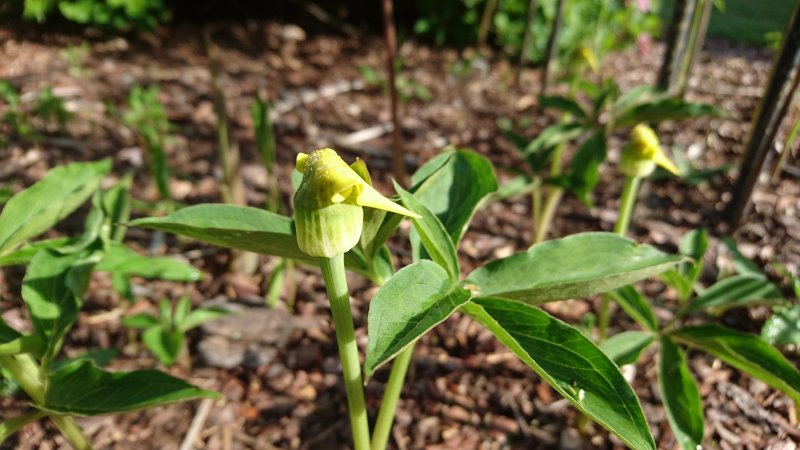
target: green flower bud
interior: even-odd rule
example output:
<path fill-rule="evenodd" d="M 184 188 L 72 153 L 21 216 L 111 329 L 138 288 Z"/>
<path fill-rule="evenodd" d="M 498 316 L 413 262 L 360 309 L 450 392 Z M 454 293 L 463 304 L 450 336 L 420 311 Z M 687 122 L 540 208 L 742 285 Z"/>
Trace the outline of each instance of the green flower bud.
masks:
<path fill-rule="evenodd" d="M 358 243 L 363 227 L 363 215 L 362 205 L 417 218 L 421 217 L 386 198 L 371 186 L 359 173 L 366 174 L 366 167 L 361 163 L 354 164 L 358 172 L 349 166 L 331 149 L 319 149 L 309 155 L 302 153 L 297 156 L 296 169 L 303 174 L 303 178 L 294 198 L 296 234 L 299 248 L 308 255 L 328 258 L 347 252 Z"/>
<path fill-rule="evenodd" d="M 638 124 L 633 129 L 631 135 L 631 140 L 623 149 L 620 162 L 620 171 L 627 176 L 643 178 L 648 176 L 659 166 L 676 175 L 680 175 L 678 169 L 666 155 L 661 147 L 657 136 L 653 129 L 646 125 L 642 124 Z"/>

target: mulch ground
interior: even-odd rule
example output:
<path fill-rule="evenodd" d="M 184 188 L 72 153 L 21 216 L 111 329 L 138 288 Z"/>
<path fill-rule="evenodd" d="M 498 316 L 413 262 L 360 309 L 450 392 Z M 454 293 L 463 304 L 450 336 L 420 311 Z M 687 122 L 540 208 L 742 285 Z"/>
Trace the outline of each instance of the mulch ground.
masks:
<path fill-rule="evenodd" d="M 128 91 L 135 85 L 157 84 L 174 129 L 168 145 L 176 200 L 189 204 L 220 201 L 216 125 L 211 93 L 211 79 L 200 24 L 175 24 L 152 36 L 105 37 L 0 28 L 0 77 L 13 83 L 27 98 L 49 85 L 75 115 L 64 130 L 48 130 L 39 142 L 12 141 L 0 154 L 0 184 L 17 189 L 32 184 L 56 164 L 112 157 L 116 176 L 136 172 L 135 198 L 156 200 L 134 133 L 120 123 Z M 263 318 L 247 325 L 257 331 L 246 347 L 259 358 L 224 370 L 216 357 L 237 345 L 221 324 L 190 332 L 189 354 L 170 372 L 225 395 L 213 404 L 197 439 L 197 449 L 349 448 L 349 428 L 327 301 L 319 275 L 311 269 L 298 268 L 296 303 L 271 312 L 261 307 L 267 276 L 276 261 L 262 256 L 262 268 L 252 277 L 226 273 L 227 251 L 168 236 L 162 246 L 146 231 L 130 230 L 127 240 L 136 248 L 185 257 L 208 275 L 196 285 L 138 281 L 136 310 L 148 310 L 162 298 L 189 295 L 196 305 L 210 301 L 234 302 Z M 223 84 L 234 137 L 241 150 L 248 203 L 262 206 L 267 182 L 254 145 L 250 104 L 259 91 L 282 112 L 276 122 L 280 184 L 288 208 L 295 154 L 335 145 L 350 159 L 366 159 L 381 190 L 389 193 L 390 135 L 383 130 L 373 139 L 351 146 L 341 144 L 348 134 L 389 123 L 388 102 L 378 87 L 364 86 L 357 67 L 363 65 L 382 71 L 385 56 L 381 40 L 371 36 L 314 35 L 294 25 L 252 22 L 215 24 L 212 35 L 222 51 Z M 586 423 L 557 393 L 469 318 L 456 314 L 421 340 L 399 405 L 392 446 L 401 449 L 546 449 L 623 448 L 621 443 L 598 426 Z M 497 129 L 497 118 L 528 123 L 521 133 L 531 139 L 558 117 L 535 109 L 540 71 L 526 68 L 517 82 L 517 68 L 506 60 L 408 42 L 400 46 L 404 76 L 430 89 L 431 100 L 411 99 L 401 104 L 403 138 L 412 170 L 450 144 L 474 149 L 494 161 L 501 181 L 511 178 L 502 168 L 521 167 L 521 157 Z M 688 98 L 722 106 L 731 116 L 667 124 L 660 129 L 663 142 L 704 170 L 737 163 L 770 68 L 770 52 L 713 41 L 707 44 L 690 84 Z M 706 412 L 707 448 L 796 449 L 800 438 L 796 406 L 787 397 L 705 355 L 690 353 L 690 363 L 698 380 Z M 714 220 L 729 197 L 735 168 L 694 185 L 673 178 L 646 184 L 630 232 L 636 239 L 674 251 L 683 233 Z M 800 170 L 794 161 L 776 179 L 762 183 L 737 238 L 743 252 L 763 265 L 778 261 L 796 274 L 800 266 Z M 96 448 L 118 449 L 178 449 L 199 407 L 197 401 L 118 416 L 79 419 Z M 96 274 L 77 325 L 64 348 L 68 356 L 91 348 L 117 348 L 121 353 L 109 366 L 116 370 L 159 366 L 118 322 L 123 310 L 108 278 Z M 478 213 L 460 248 L 464 273 L 486 261 L 527 248 L 531 239 L 530 201 L 523 197 L 495 204 Z M 568 195 L 561 203 L 551 237 L 612 228 L 622 183 L 614 166 L 625 135 L 611 137 L 610 163 L 603 166 L 593 209 Z M 649 352 L 630 374 L 660 449 L 677 448 L 659 398 L 654 355 Z M 654 82 L 663 49 L 658 45 L 645 55 L 635 49 L 607 58 L 602 75 L 615 78 L 623 89 Z M 18 292 L 23 271 L 14 268 L 2 271 L 0 309 L 6 322 L 24 330 L 28 325 Z M 46 449 L 67 447 L 53 426 L 43 422 L 26 427 L 2 448 Z M 375 290 L 365 279 L 352 276 L 353 306 L 359 344 L 365 348 L 367 303 Z M 548 304 L 546 310 L 574 324 L 599 306 L 598 298 Z M 756 308 L 727 314 L 719 319 L 741 330 L 757 332 L 768 310 Z M 731 261 L 715 239 L 708 258 L 708 282 Z M 387 373 L 384 368 L 366 388 L 370 413 L 376 413 Z M 28 409 L 23 397 L 0 399 L 2 417 L 12 417 Z M 87 41 L 90 49 L 77 64 L 69 64 L 63 50 Z M 77 232 L 86 210 L 69 217 L 53 234 Z M 618 313 L 611 332 L 636 327 Z M 403 262 L 411 258 L 401 239 L 391 244 Z M 673 297 L 656 286 L 653 291 L 669 304 Z M 470 60 L 462 71 L 453 69 L 464 59 Z"/>

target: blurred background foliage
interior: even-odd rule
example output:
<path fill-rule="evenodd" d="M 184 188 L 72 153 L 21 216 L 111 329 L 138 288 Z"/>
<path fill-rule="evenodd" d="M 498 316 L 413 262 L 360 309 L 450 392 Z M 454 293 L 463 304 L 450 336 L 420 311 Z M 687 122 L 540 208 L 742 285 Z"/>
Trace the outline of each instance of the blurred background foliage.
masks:
<path fill-rule="evenodd" d="M 290 19 L 307 15 L 311 9 L 321 9 L 335 19 L 378 31 L 381 23 L 374 18 L 380 13 L 380 2 L 367 0 L 333 0 L 315 3 L 308 0 L 199 0 L 5 0 L 0 3 L 0 16 L 5 24 L 56 23 L 72 22 L 101 29 L 108 32 L 125 32 L 135 30 L 154 30 L 161 24 L 173 20 L 265 18 Z M 462 46 L 476 44 L 487 3 L 492 3 L 490 27 L 487 43 L 509 56 L 519 56 L 525 31 L 530 0 L 414 0 L 396 3 L 396 18 L 401 36 L 416 36 L 438 45 Z M 569 61 L 588 49 L 600 57 L 607 52 L 633 44 L 639 39 L 660 36 L 661 22 L 669 19 L 674 0 L 568 0 L 565 5 L 563 25 L 559 39 L 559 55 Z M 717 5 L 711 19 L 708 35 L 759 45 L 769 45 L 779 41 L 785 19 L 791 10 L 792 0 L 716 0 Z M 543 59 L 550 25 L 554 18 L 556 0 L 537 0 L 535 18 L 530 24 L 533 38 L 527 60 L 538 62 Z"/>

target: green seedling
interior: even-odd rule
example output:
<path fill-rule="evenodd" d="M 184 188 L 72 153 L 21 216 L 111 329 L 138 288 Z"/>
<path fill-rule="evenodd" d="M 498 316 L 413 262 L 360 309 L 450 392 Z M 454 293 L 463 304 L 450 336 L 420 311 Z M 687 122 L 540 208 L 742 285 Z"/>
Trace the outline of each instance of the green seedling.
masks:
<path fill-rule="evenodd" d="M 158 86 L 152 86 L 145 88 L 135 86 L 130 92 L 127 103 L 128 108 L 123 117 L 124 123 L 135 131 L 139 138 L 140 145 L 145 152 L 148 160 L 148 167 L 151 178 L 158 190 L 163 205 L 168 210 L 172 210 L 172 198 L 170 186 L 170 168 L 165 148 L 168 135 L 171 129 L 164 107 L 158 100 Z"/>
<path fill-rule="evenodd" d="M 412 176 L 412 187 L 408 191 L 395 184 L 399 196 L 395 202 L 375 191 L 363 160 L 348 166 L 333 150 L 325 149 L 299 156 L 297 167 L 303 177 L 294 199 L 295 219 L 255 208 L 221 204 L 194 205 L 164 216 L 135 220 L 131 225 L 172 232 L 217 245 L 294 259 L 299 263 L 320 266 L 330 300 L 342 364 L 355 450 L 386 449 L 397 403 L 417 340 L 458 310 L 490 330 L 497 338 L 578 409 L 614 433 L 631 448 L 656 449 L 635 393 L 612 361 L 578 329 L 556 319 L 536 306 L 547 302 L 607 292 L 664 271 L 685 259 L 679 255 L 671 255 L 611 233 L 585 233 L 533 246 L 529 250 L 489 262 L 463 277 L 457 255 L 458 245 L 481 202 L 498 188 L 493 168 L 487 159 L 469 150 L 449 149 L 424 165 Z M 367 355 L 362 369 L 353 331 L 346 271 L 361 273 L 380 287 L 369 304 Z M 411 217 L 413 228 L 411 236 L 413 263 L 397 271 L 386 243 L 404 217 Z M 363 384 L 394 359 L 381 405 L 373 428 L 368 423 Z"/>
<path fill-rule="evenodd" d="M 203 323 L 230 314 L 227 310 L 215 307 L 191 309 L 191 303 L 188 297 L 184 296 L 178 301 L 173 310 L 172 303 L 167 299 L 163 299 L 159 304 L 158 315 L 142 313 L 123 318 L 122 324 L 128 327 L 142 330 L 142 340 L 145 345 L 158 359 L 165 366 L 172 366 L 185 349 L 185 336 L 188 331 L 199 326 Z"/>
<path fill-rule="evenodd" d="M 79 314 L 92 271 L 141 276 L 155 275 L 155 266 L 177 278 L 199 279 L 196 269 L 176 261 L 145 259 L 112 238 L 114 214 L 108 214 L 107 207 L 115 202 L 105 202 L 100 184 L 111 168 L 109 160 L 90 163 L 76 163 L 53 169 L 40 181 L 10 198 L 0 214 L 0 265 L 27 265 L 21 294 L 32 323 L 32 332 L 23 333 L 0 321 L 0 366 L 3 376 L 28 396 L 34 410 L 25 415 L 0 421 L 0 443 L 28 423 L 44 418 L 50 419 L 75 449 L 84 450 L 92 448 L 73 417 L 121 413 L 162 405 L 167 403 L 204 397 L 215 398 L 217 394 L 196 387 L 160 371 L 146 370 L 127 372 L 106 371 L 95 364 L 109 352 L 90 353 L 73 360 L 59 359 L 62 347 Z M 30 240 L 51 228 L 91 198 L 92 207 L 87 215 L 83 232 L 77 236 L 35 241 Z"/>

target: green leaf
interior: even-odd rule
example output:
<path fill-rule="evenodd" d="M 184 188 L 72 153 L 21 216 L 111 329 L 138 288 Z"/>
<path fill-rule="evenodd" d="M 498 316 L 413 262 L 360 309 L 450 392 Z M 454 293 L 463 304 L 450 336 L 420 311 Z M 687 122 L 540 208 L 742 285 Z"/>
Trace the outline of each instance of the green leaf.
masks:
<path fill-rule="evenodd" d="M 704 291 L 697 297 L 690 304 L 681 314 L 688 314 L 707 309 L 717 314 L 731 308 L 746 306 L 752 304 L 767 304 L 786 301 L 784 297 L 776 287 L 764 277 L 748 275 L 735 275 L 719 281 Z"/>
<path fill-rule="evenodd" d="M 667 98 L 633 106 L 620 114 L 615 123 L 617 127 L 633 126 L 639 123 L 657 123 L 668 120 L 681 120 L 706 116 L 726 116 L 727 114 L 713 105 L 689 102 L 673 98 Z"/>
<path fill-rule="evenodd" d="M 421 167 L 412 177 L 414 187 L 410 190 L 416 198 L 437 216 L 449 234 L 456 248 L 480 202 L 486 196 L 498 188 L 493 166 L 488 159 L 472 151 L 464 149 L 451 149 L 440 154 Z"/>
<path fill-rule="evenodd" d="M 177 325 L 180 330 L 187 331 L 192 329 L 208 321 L 217 319 L 226 316 L 231 315 L 231 312 L 225 309 L 218 307 L 209 307 L 205 308 L 198 308 L 192 311 L 186 316 L 185 320 L 180 321 L 176 320 Z"/>
<path fill-rule="evenodd" d="M 77 317 L 80 306 L 82 292 L 77 292 L 71 285 L 70 274 L 74 267 L 85 255 L 79 253 L 63 255 L 49 249 L 43 249 L 34 256 L 23 280 L 22 289 L 22 296 L 28 308 L 37 335 L 46 338 L 61 329 L 70 327 Z"/>
<path fill-rule="evenodd" d="M 640 325 L 644 328 L 651 331 L 658 331 L 659 327 L 659 322 L 653 312 L 650 304 L 648 300 L 632 286 L 628 285 L 609 293 L 623 310 Z"/>
<path fill-rule="evenodd" d="M 20 335 L 19 337 L 7 342 L 0 341 L 0 356 L 7 355 L 13 355 L 23 353 L 30 353 L 37 356 L 41 356 L 46 351 L 46 344 L 39 336 L 29 335 Z"/>
<path fill-rule="evenodd" d="M 29 264 L 34 255 L 44 248 L 57 249 L 74 244 L 78 240 L 74 238 L 63 237 L 39 241 L 27 244 L 18 249 L 0 256 L 0 267 L 4 266 L 19 265 L 25 265 Z"/>
<path fill-rule="evenodd" d="M 0 344 L 10 343 L 23 335 L 17 331 L 13 328 L 7 325 L 0 316 Z"/>
<path fill-rule="evenodd" d="M 164 231 L 193 238 L 205 242 L 229 248 L 234 248 L 264 254 L 311 261 L 311 257 L 298 249 L 293 222 L 290 218 L 255 208 L 222 204 L 202 204 L 181 209 L 163 217 L 156 217 L 134 220 L 130 225 Z"/>
<path fill-rule="evenodd" d="M 579 119 L 587 119 L 587 114 L 579 104 L 575 100 L 562 96 L 541 96 L 539 99 L 539 103 L 540 107 L 545 109 L 549 108 L 556 109 L 563 112 L 572 114 L 575 117 Z"/>
<path fill-rule="evenodd" d="M 562 186 L 572 192 L 586 205 L 591 205 L 591 201 L 590 194 L 597 184 L 600 176 L 599 167 L 606 159 L 606 137 L 604 131 L 602 130 L 596 132 L 583 142 L 573 158 L 570 164 L 569 170 L 566 175 Z"/>
<path fill-rule="evenodd" d="M 709 353 L 734 367 L 763 381 L 774 388 L 781 390 L 796 401 L 800 401 L 800 372 L 777 350 L 758 336 L 740 332 L 715 324 L 706 324 L 697 326 L 685 327 L 670 333 L 670 337 L 686 345 Z"/>
<path fill-rule="evenodd" d="M 202 276 L 201 272 L 186 262 L 170 257 L 148 257 L 138 253 L 119 242 L 111 242 L 108 247 L 102 260 L 95 266 L 95 270 L 105 272 L 118 273 L 128 276 L 139 276 L 144 278 L 177 281 L 195 281 L 200 280 Z"/>
<path fill-rule="evenodd" d="M 734 261 L 734 266 L 736 273 L 743 275 L 764 276 L 763 271 L 758 266 L 758 265 L 751 261 L 740 252 L 736 243 L 731 237 L 723 237 L 721 239 L 730 253 Z"/>
<path fill-rule="evenodd" d="M 464 305 L 462 309 L 489 330 L 505 345 L 575 406 L 616 435 L 631 448 L 643 450 L 656 448 L 637 397 L 616 366 L 602 351 L 578 330 L 554 318 L 537 308 L 514 301 L 497 298 L 476 298 Z"/>
<path fill-rule="evenodd" d="M 658 369 L 658 379 L 661 396 L 670 425 L 676 439 L 684 450 L 695 450 L 701 447 L 703 437 L 704 419 L 700 393 L 683 356 L 676 345 L 666 335 L 660 339 L 660 355 Z"/>
<path fill-rule="evenodd" d="M 431 259 L 445 269 L 454 283 L 460 279 L 459 263 L 454 244 L 443 225 L 439 220 L 437 216 L 412 194 L 402 188 L 396 181 L 394 187 L 400 196 L 405 207 L 421 215 L 422 219 L 411 218 L 415 229 L 418 233 L 424 247 Z"/>
<path fill-rule="evenodd" d="M 761 332 L 761 336 L 770 343 L 774 345 L 793 345 L 800 346 L 800 305 L 793 305 L 788 307 L 775 308 L 773 315 L 765 322 Z"/>
<path fill-rule="evenodd" d="M 577 138 L 587 130 L 582 124 L 576 123 L 558 123 L 543 130 L 523 151 L 523 155 L 535 174 L 543 168 L 547 161 L 552 150 L 558 145 L 572 140 Z"/>
<path fill-rule="evenodd" d="M 219 394 L 192 386 L 184 381 L 157 370 L 143 370 L 131 372 L 108 372 L 95 367 L 91 361 L 79 361 L 52 373 L 44 405 L 39 405 L 43 410 L 56 413 L 88 416 L 126 412 L 153 407 L 175 402 L 203 398 L 220 398 Z"/>
<path fill-rule="evenodd" d="M 639 358 L 641 354 L 654 341 L 654 336 L 652 333 L 639 331 L 626 331 L 613 336 L 601 343 L 600 348 L 613 362 L 619 366 L 635 363 Z"/>
<path fill-rule="evenodd" d="M 454 286 L 445 270 L 437 264 L 427 260 L 420 260 L 398 271 L 375 295 L 370 304 L 368 319 L 369 335 L 365 365 L 365 374 L 367 379 L 381 366 L 414 342 L 428 331 L 451 315 L 458 307 L 469 300 L 470 294 L 467 290 Z"/>
<path fill-rule="evenodd" d="M 85 202 L 99 186 L 100 182 L 110 169 L 111 164 L 109 159 L 91 163 L 76 163 L 54 168 L 40 181 L 13 196 L 5 206 L 0 217 L 0 254 L 6 253 L 16 245 L 40 234 L 50 228 L 71 213 Z"/>
<path fill-rule="evenodd" d="M 158 359 L 163 364 L 168 367 L 173 365 L 176 361 L 184 345 L 185 338 L 183 332 L 179 331 L 171 331 L 159 326 L 146 329 L 142 334 L 142 340 L 145 345 Z"/>
<path fill-rule="evenodd" d="M 107 218 L 110 229 L 110 237 L 119 243 L 123 240 L 127 227 L 125 223 L 129 221 L 131 209 L 131 199 L 129 193 L 132 183 L 132 177 L 129 173 L 121 179 L 118 183 L 106 191 L 102 195 L 102 202 L 104 211 Z"/>
<path fill-rule="evenodd" d="M 518 300 L 527 303 L 537 304 L 550 301 L 584 297 L 609 291 L 661 272 L 680 261 L 682 256 L 666 254 L 650 246 L 637 244 L 631 240 L 612 233 L 593 232 L 577 234 L 561 239 L 549 241 L 532 246 L 528 251 L 493 261 L 469 274 L 465 282 L 474 286 L 473 291 L 477 290 L 481 296 L 494 296 Z"/>
<path fill-rule="evenodd" d="M 133 315 L 124 317 L 121 322 L 123 326 L 136 329 L 144 329 L 156 326 L 158 326 L 160 322 L 157 318 L 149 314 L 145 313 L 140 313 Z"/>

